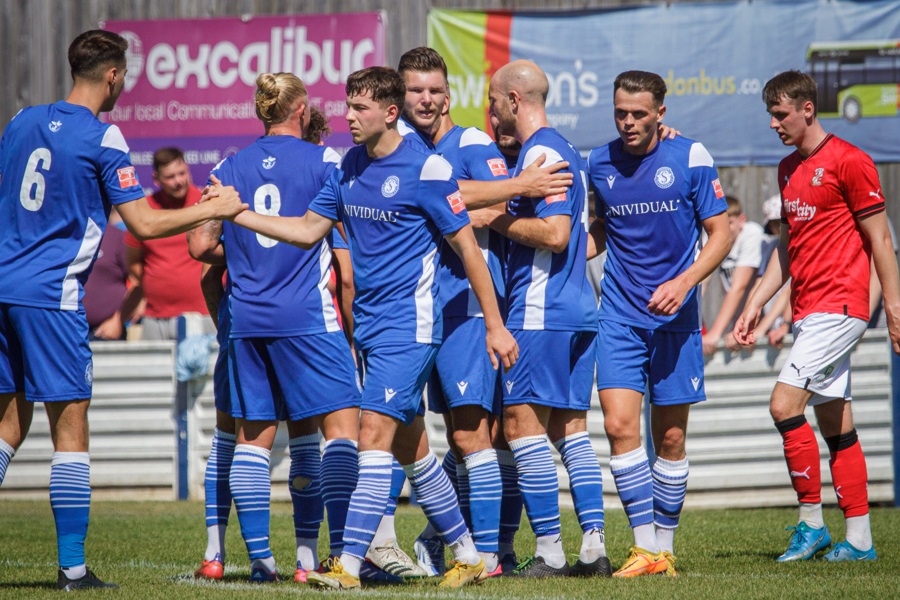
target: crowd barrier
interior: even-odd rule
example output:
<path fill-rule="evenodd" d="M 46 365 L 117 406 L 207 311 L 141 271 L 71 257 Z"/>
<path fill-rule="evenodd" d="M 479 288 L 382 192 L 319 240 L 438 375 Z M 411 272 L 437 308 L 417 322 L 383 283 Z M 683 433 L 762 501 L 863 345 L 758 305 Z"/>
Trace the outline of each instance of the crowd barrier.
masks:
<path fill-rule="evenodd" d="M 203 477 L 215 421 L 211 374 L 215 356 L 210 357 L 210 376 L 186 383 L 176 382 L 174 342 L 108 342 L 94 344 L 94 397 L 90 410 L 92 482 L 95 498 L 140 499 L 202 499 Z M 792 505 L 795 501 L 783 457 L 781 441 L 768 413 L 768 397 L 790 348 L 790 339 L 782 350 L 762 346 L 751 352 L 718 351 L 706 365 L 707 401 L 692 407 L 687 448 L 691 467 L 686 507 L 740 507 Z M 894 439 L 897 434 L 892 416 L 892 355 L 886 330 L 870 330 L 853 354 L 853 399 L 855 421 L 868 463 L 870 501 L 880 503 L 895 503 Z M 52 450 L 46 417 L 38 404 L 30 434 L 10 465 L 0 497 L 46 497 Z M 603 467 L 605 496 L 610 507 L 619 506 L 609 468 L 609 447 L 603 432 L 603 419 L 595 391 L 588 420 L 593 445 Z M 289 461 L 286 429 L 281 425 L 272 456 L 273 499 L 288 499 Z M 429 414 L 427 424 L 432 445 L 439 457 L 447 450 L 446 435 L 441 417 Z M 820 442 L 825 504 L 835 504 L 824 444 Z M 561 490 L 568 490 L 568 480 L 561 462 L 557 461 Z"/>

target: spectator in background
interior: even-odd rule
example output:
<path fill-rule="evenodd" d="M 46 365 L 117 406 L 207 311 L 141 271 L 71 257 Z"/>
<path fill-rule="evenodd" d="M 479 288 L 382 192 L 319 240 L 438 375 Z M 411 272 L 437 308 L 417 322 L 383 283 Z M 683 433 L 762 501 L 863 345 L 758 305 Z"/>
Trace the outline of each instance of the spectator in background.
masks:
<path fill-rule="evenodd" d="M 139 241 L 129 233 L 125 234 L 126 256 L 129 272 L 138 287 L 135 293 L 147 300 L 142 325 L 142 340 L 173 340 L 177 338 L 176 318 L 186 312 L 195 312 L 207 315 L 208 311 L 200 287 L 196 284 L 200 279 L 202 265 L 190 257 L 185 236 Z M 147 198 L 151 207 L 160 210 L 179 209 L 197 204 L 202 196 L 200 190 L 192 184 L 189 170 L 181 150 L 172 147 L 158 149 L 154 154 L 154 166 L 153 179 L 160 190 Z M 215 328 L 208 318 L 202 321 L 207 329 L 203 333 L 215 334 Z"/>
<path fill-rule="evenodd" d="M 748 222 L 742 210 L 741 203 L 736 197 L 726 195 L 728 221 L 733 243 L 731 250 L 718 269 L 725 292 L 725 296 L 714 321 L 702 338 L 703 352 L 708 356 L 716 351 L 719 340 L 726 334 L 730 337 L 735 318 L 740 312 L 749 293 L 759 276 L 765 235 L 763 227 L 752 221 Z"/>
<path fill-rule="evenodd" d="M 125 340 L 126 336 L 126 323 L 133 318 L 136 304 L 131 301 L 135 288 L 128 285 L 128 270 L 126 262 L 124 239 L 126 232 L 125 225 L 114 206 L 110 213 L 108 224 L 101 243 L 96 261 L 89 277 L 84 286 L 85 294 L 82 301 L 89 327 L 89 341 Z"/>

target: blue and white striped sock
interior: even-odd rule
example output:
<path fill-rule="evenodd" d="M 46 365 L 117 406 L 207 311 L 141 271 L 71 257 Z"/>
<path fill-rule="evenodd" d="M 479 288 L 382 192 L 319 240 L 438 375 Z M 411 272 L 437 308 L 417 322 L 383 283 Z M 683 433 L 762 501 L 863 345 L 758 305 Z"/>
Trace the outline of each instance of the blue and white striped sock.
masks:
<path fill-rule="evenodd" d="M 317 547 L 319 530 L 324 519 L 324 503 L 320 488 L 320 471 L 321 461 L 320 438 L 318 433 L 296 437 L 289 441 L 291 464 L 289 474 L 289 489 L 292 502 L 298 566 L 311 571 L 318 567 Z"/>
<path fill-rule="evenodd" d="M 555 465 L 551 453 L 549 441 L 545 435 L 523 437 L 508 443 L 514 455 L 519 476 L 519 488 L 532 529 L 537 537 L 558 536 L 561 529 L 559 507 L 559 485 Z"/>
<path fill-rule="evenodd" d="M 515 554 L 513 545 L 515 536 L 520 526 L 523 504 L 518 485 L 518 473 L 513 453 L 508 450 L 496 450 L 503 490 L 503 495 L 500 508 L 500 531 L 499 540 L 500 556 Z"/>
<path fill-rule="evenodd" d="M 591 444 L 588 432 L 584 431 L 567 436 L 554 443 L 561 456 L 570 480 L 570 489 L 576 513 L 584 533 L 594 529 L 604 530 L 604 510 L 602 492 L 602 473 L 599 462 Z"/>
<path fill-rule="evenodd" d="M 67 575 L 73 579 L 83 575 L 85 560 L 84 544 L 88 528 L 91 496 L 90 477 L 90 461 L 88 452 L 54 452 L 51 462 L 50 484 L 49 489 L 51 507 L 56 525 L 59 567 L 68 570 Z"/>
<path fill-rule="evenodd" d="M 358 572 L 352 573 L 353 561 L 345 564 L 343 556 L 351 556 L 362 562 L 386 509 L 391 487 L 392 462 L 393 458 L 389 452 L 370 450 L 359 452 L 359 473 L 358 482 L 350 500 L 344 532 L 344 545 L 342 556 L 342 563 L 352 575 L 358 576 Z"/>
<path fill-rule="evenodd" d="M 271 479 L 269 468 L 271 452 L 267 449 L 246 444 L 238 444 L 235 449 L 230 476 L 230 484 L 242 535 L 251 561 L 272 558 L 272 553 L 269 544 Z"/>
<path fill-rule="evenodd" d="M 326 441 L 322 458 L 321 475 L 321 490 L 328 517 L 330 544 L 330 554 L 336 556 L 342 554 L 344 529 L 351 496 L 357 484 L 359 473 L 357 442 L 349 439 L 334 439 Z"/>
<path fill-rule="evenodd" d="M 457 499 L 449 480 L 433 454 L 429 451 L 425 457 L 411 465 L 404 466 L 404 470 L 416 495 L 418 501 L 429 521 L 447 545 L 452 545 L 469 533 L 458 505 Z"/>
<path fill-rule="evenodd" d="M 406 480 L 406 476 L 400 463 L 392 456 L 392 464 L 390 493 L 388 500 L 383 516 L 376 530 L 372 540 L 371 545 L 375 547 L 386 546 L 396 543 L 397 537 L 395 526 L 395 514 L 398 504 L 399 497 L 401 493 Z"/>
<path fill-rule="evenodd" d="M 472 523 L 471 528 L 476 548 L 479 552 L 494 553 L 499 552 L 499 527 L 502 496 L 502 485 L 496 452 L 493 448 L 467 454 L 464 458 L 470 490 L 471 519 Z"/>
<path fill-rule="evenodd" d="M 678 525 L 685 498 L 689 469 L 688 458 L 677 461 L 671 461 L 658 457 L 652 468 L 654 508 L 654 519 L 656 527 L 657 539 L 661 550 L 673 552 L 674 532 Z"/>
<path fill-rule="evenodd" d="M 653 553 L 659 552 L 653 525 L 654 516 L 653 505 L 653 486 L 651 473 L 646 452 L 642 446 L 625 454 L 612 456 L 610 460 L 610 468 L 622 503 L 635 537 L 635 545 Z"/>
<path fill-rule="evenodd" d="M 0 487 L 2 485 L 8 466 L 12 458 L 15 454 L 15 450 L 7 443 L 4 440 L 0 439 Z"/>
<path fill-rule="evenodd" d="M 236 435 L 224 432 L 216 428 L 214 432 L 209 458 L 207 462 L 204 479 L 206 522 L 208 539 L 207 546 L 204 556 L 204 560 L 216 560 L 216 555 L 224 564 L 226 555 L 224 540 L 232 502 L 232 498 L 229 481 L 230 473 L 236 442 Z"/>

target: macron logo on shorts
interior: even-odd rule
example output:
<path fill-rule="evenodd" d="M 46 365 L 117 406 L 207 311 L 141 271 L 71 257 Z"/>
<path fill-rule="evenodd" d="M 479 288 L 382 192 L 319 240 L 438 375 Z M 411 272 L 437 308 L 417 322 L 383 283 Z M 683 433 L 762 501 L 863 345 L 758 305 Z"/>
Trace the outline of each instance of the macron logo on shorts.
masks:
<path fill-rule="evenodd" d="M 138 185 L 138 181 L 135 174 L 135 168 L 132 166 L 117 169 L 120 186 L 123 190 Z"/>
<path fill-rule="evenodd" d="M 390 402 L 390 400 L 394 398 L 397 393 L 396 391 L 391 388 L 385 388 L 385 401 L 386 403 Z"/>
<path fill-rule="evenodd" d="M 461 381 L 456 384 L 460 392 L 460 394 L 464 396 L 466 391 L 469 384 L 469 382 L 465 381 Z"/>
<path fill-rule="evenodd" d="M 699 387 L 700 381 L 701 381 L 699 377 L 692 377 L 691 380 L 692 385 L 694 390 L 697 391 Z"/>
<path fill-rule="evenodd" d="M 514 382 L 509 380 L 505 382 L 506 389 L 508 394 L 511 394 L 514 384 Z"/>

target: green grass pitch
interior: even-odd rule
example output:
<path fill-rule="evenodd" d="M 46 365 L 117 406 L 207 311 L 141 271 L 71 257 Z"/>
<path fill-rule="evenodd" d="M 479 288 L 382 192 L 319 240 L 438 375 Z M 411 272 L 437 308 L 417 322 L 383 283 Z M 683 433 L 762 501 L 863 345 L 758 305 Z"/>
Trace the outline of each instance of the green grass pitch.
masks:
<path fill-rule="evenodd" d="M 789 533 L 783 528 L 796 522 L 795 509 L 723 510 L 688 510 L 683 516 L 675 546 L 680 577 L 673 579 L 658 576 L 623 580 L 598 579 L 490 580 L 476 587 L 445 591 L 428 581 L 362 590 L 363 597 L 394 599 L 482 598 L 504 600 L 559 598 L 689 600 L 789 598 L 795 600 L 835 598 L 900 599 L 900 509 L 878 508 L 871 512 L 878 562 L 861 564 L 828 564 L 821 561 L 777 565 L 773 559 L 786 548 Z M 274 503 L 272 519 L 272 546 L 284 581 L 276 585 L 255 586 L 245 582 L 249 574 L 247 556 L 233 511 L 227 539 L 228 557 L 225 582 L 195 582 L 190 575 L 201 559 L 206 539 L 201 502 L 94 502 L 87 546 L 88 563 L 102 579 L 118 583 L 122 589 L 81 592 L 87 596 L 169 600 L 203 598 L 264 598 L 335 595 L 292 583 L 295 550 L 289 503 Z M 53 598 L 56 575 L 56 553 L 53 521 L 48 501 L 0 500 L 0 598 Z M 616 510 L 607 515 L 606 544 L 614 569 L 623 562 L 632 538 L 623 512 Z M 396 516 L 401 546 L 411 552 L 412 542 L 424 524 L 424 515 L 415 507 L 401 506 Z M 572 563 L 577 557 L 581 534 L 572 510 L 563 511 L 564 545 Z M 534 551 L 534 539 L 525 520 L 516 543 L 520 559 Z M 836 539 L 843 539 L 843 520 L 837 508 L 826 508 L 826 521 Z M 327 554 L 327 534 L 324 528 L 320 537 L 320 556 Z"/>

